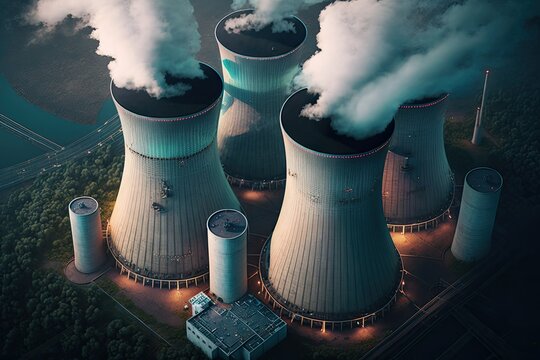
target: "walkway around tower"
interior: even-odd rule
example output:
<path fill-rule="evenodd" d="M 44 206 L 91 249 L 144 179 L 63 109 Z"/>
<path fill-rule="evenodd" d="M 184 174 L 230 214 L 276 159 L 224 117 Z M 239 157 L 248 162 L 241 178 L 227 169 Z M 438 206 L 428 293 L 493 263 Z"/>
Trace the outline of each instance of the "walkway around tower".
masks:
<path fill-rule="evenodd" d="M 110 241 L 110 225 L 108 221 L 106 227 L 104 235 L 107 246 L 115 261 L 115 267 L 120 270 L 120 274 L 125 275 L 136 283 L 140 282 L 144 286 L 159 287 L 160 289 L 167 288 L 170 290 L 175 289 L 179 289 L 182 287 L 189 288 L 190 284 L 197 286 L 202 283 L 206 283 L 209 279 L 208 272 L 189 278 L 179 279 L 168 279 L 158 278 L 142 275 L 131 266 L 125 262 L 115 250 Z"/>
<path fill-rule="evenodd" d="M 264 244 L 261 251 L 259 259 L 259 271 L 261 292 L 265 301 L 272 304 L 272 309 L 279 312 L 279 316 L 286 316 L 291 319 L 291 323 L 298 319 L 301 325 L 308 324 L 311 328 L 316 327 L 320 327 L 323 332 L 327 330 L 335 330 L 352 329 L 356 327 L 364 327 L 375 322 L 379 318 L 383 318 L 397 300 L 399 293 L 403 293 L 404 277 L 405 272 L 401 256 L 399 257 L 400 265 L 400 278 L 396 289 L 388 302 L 377 310 L 363 315 L 343 320 L 335 320 L 318 318 L 316 314 L 294 306 L 290 304 L 279 296 L 279 294 L 273 289 L 268 277 L 268 270 L 270 251 L 269 252 L 271 237 L 269 237 Z"/>

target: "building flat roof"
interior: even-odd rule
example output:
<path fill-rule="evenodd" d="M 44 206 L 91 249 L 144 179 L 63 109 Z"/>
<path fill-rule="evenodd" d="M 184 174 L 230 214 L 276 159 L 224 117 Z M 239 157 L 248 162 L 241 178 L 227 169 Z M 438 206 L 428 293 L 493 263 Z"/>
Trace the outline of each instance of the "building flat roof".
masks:
<path fill-rule="evenodd" d="M 234 302 L 229 308 L 222 304 L 214 304 L 202 312 L 186 320 L 196 328 L 224 352 L 229 355 L 236 351 L 243 346 L 246 350 L 251 351 L 262 344 L 281 328 L 286 326 L 285 322 L 261 303 L 261 302 L 251 295 L 247 294 L 239 300 Z"/>
<path fill-rule="evenodd" d="M 200 62 L 200 66 L 204 74 L 204 78 L 186 79 L 181 79 L 169 76 L 166 81 L 170 84 L 175 84 L 181 82 L 187 84 L 192 87 L 184 95 L 165 98 L 156 98 L 151 96 L 144 90 L 131 90 L 118 87 L 111 81 L 111 93 L 116 102 L 125 109 L 133 113 L 143 116 L 158 118 L 166 118 L 183 117 L 197 113 L 207 108 L 215 102 L 221 95 L 223 88 L 223 83 L 218 73 L 213 68 Z"/>
<path fill-rule="evenodd" d="M 74 213 L 78 215 L 88 215 L 94 213 L 98 208 L 98 203 L 93 197 L 84 196 L 72 200 L 69 205 L 69 209 Z"/>
<path fill-rule="evenodd" d="M 219 237 L 228 239 L 237 237 L 245 231 L 247 227 L 247 218 L 240 212 L 233 209 L 223 209 L 225 210 L 220 210 L 211 215 L 208 221 L 208 227 L 212 233 Z"/>
<path fill-rule="evenodd" d="M 493 193 L 499 191 L 502 185 L 503 181 L 502 176 L 495 170 L 491 168 L 483 167 L 472 169 L 466 176 L 466 181 L 469 186 L 475 190 L 479 192 L 486 193 Z"/>
<path fill-rule="evenodd" d="M 302 21 L 295 17 L 289 17 L 284 20 L 293 24 L 295 32 L 272 32 L 272 23 L 259 30 L 247 30 L 237 33 L 228 32 L 225 28 L 225 24 L 227 20 L 244 16 L 248 14 L 252 14 L 254 10 L 241 10 L 232 13 L 223 18 L 216 27 L 215 32 L 216 39 L 226 48 L 239 55 L 251 57 L 273 57 L 283 55 L 295 49 L 303 43 L 306 37 L 307 31 L 305 26 Z"/>
<path fill-rule="evenodd" d="M 390 121 L 385 130 L 380 133 L 365 139 L 359 140 L 349 136 L 338 134 L 331 125 L 331 118 L 325 118 L 317 120 L 309 119 L 301 115 L 302 109 L 308 104 L 314 104 L 319 95 L 309 93 L 307 89 L 303 89 L 290 96 L 283 106 L 281 114 L 281 120 L 283 128 L 288 135 L 295 141 L 306 148 L 323 153 L 340 155 L 357 154 L 366 152 L 374 149 L 384 144 L 392 135 L 394 128 L 394 120 Z"/>

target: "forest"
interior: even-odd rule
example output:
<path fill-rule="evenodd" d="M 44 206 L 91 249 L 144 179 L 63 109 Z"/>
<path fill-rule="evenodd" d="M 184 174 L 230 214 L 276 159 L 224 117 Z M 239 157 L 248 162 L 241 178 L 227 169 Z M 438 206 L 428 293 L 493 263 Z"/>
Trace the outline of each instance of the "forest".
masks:
<path fill-rule="evenodd" d="M 0 257 L 1 284 L 0 303 L 1 312 L 0 337 L 0 359 L 25 358 L 66 359 L 199 359 L 202 355 L 188 343 L 181 349 L 158 345 L 130 319 L 119 316 L 112 303 L 94 286 L 76 286 L 67 281 L 61 272 L 62 267 L 73 255 L 69 218 L 67 206 L 72 198 L 83 195 L 93 196 L 100 203 L 103 220 L 110 216 L 120 181 L 123 159 L 110 147 L 104 147 L 90 156 L 68 164 L 35 180 L 32 184 L 13 191 L 6 202 L 0 208 L 0 231 L 2 235 Z"/>

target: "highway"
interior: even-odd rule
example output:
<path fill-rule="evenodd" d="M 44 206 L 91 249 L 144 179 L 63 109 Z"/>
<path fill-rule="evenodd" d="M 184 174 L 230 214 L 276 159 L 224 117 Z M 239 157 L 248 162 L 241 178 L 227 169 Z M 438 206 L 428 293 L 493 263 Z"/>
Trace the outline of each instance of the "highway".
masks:
<path fill-rule="evenodd" d="M 6 128 L 10 131 L 21 137 L 34 143 L 46 150 L 53 151 L 58 151 L 63 149 L 62 146 L 25 127 L 17 122 L 2 114 L 0 114 L 0 125 Z"/>
<path fill-rule="evenodd" d="M 53 142 L 48 143 L 46 138 L 33 135 L 33 139 L 38 139 L 43 143 L 51 147 L 49 152 L 18 164 L 6 168 L 0 169 L 0 190 L 5 189 L 9 187 L 32 179 L 43 173 L 62 166 L 69 161 L 89 155 L 95 150 L 102 146 L 110 144 L 117 146 L 122 146 L 123 139 L 120 121 L 116 113 L 102 125 L 90 133 L 70 144 L 64 147 L 59 146 L 55 147 Z M 2 115 L 2 123 L 9 123 L 6 119 L 13 121 Z"/>

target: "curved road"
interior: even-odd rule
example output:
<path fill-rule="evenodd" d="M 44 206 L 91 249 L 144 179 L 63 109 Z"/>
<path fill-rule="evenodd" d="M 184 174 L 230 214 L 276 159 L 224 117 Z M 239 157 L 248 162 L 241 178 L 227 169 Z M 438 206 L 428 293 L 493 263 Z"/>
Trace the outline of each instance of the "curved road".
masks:
<path fill-rule="evenodd" d="M 70 144 L 60 149 L 52 151 L 10 167 L 0 169 L 0 190 L 4 189 L 31 179 L 43 173 L 61 166 L 71 160 L 83 157 L 88 155 L 101 146 L 108 144 L 117 144 L 120 146 L 123 142 L 122 132 L 120 122 L 117 114 L 110 118 L 102 125 L 90 133 Z"/>

